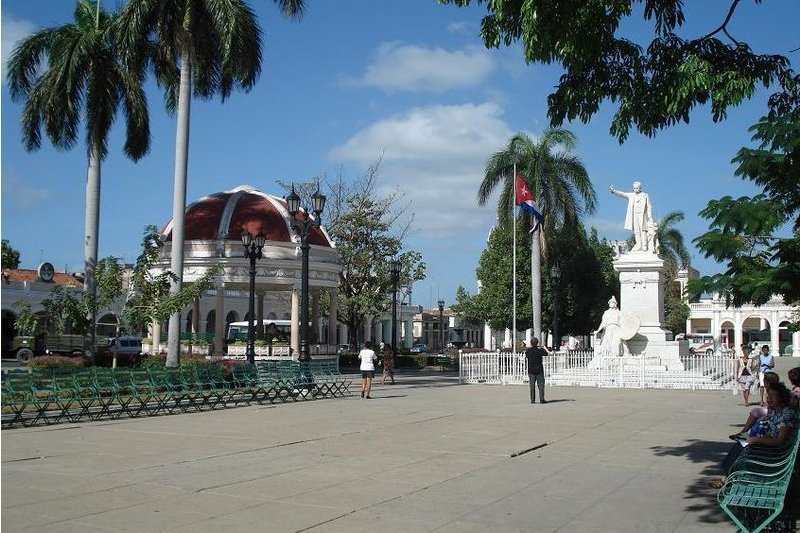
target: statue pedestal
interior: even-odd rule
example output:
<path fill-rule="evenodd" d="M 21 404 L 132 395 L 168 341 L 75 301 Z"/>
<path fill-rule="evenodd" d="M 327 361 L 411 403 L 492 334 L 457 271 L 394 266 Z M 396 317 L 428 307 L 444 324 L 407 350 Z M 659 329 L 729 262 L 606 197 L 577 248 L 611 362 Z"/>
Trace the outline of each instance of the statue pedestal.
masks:
<path fill-rule="evenodd" d="M 636 315 L 640 321 L 640 326 L 636 335 L 627 342 L 631 354 L 635 355 L 661 358 L 661 363 L 671 369 L 683 369 L 680 355 L 688 355 L 688 343 L 673 341 L 672 332 L 666 329 L 664 318 L 664 292 L 666 281 L 664 276 L 665 262 L 649 250 L 623 254 L 612 264 L 619 275 L 621 287 L 620 300 L 620 309 L 623 313 Z"/>

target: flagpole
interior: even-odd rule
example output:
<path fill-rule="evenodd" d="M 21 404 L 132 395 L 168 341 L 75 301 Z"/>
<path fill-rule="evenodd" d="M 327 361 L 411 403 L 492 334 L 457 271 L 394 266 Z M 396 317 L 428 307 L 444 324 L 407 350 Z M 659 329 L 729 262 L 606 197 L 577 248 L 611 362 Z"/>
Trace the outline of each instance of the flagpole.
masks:
<path fill-rule="evenodd" d="M 512 308 L 513 312 L 512 327 L 512 353 L 516 353 L 516 348 L 517 300 L 516 254 L 517 250 L 516 241 L 516 189 L 517 187 L 516 182 L 517 178 L 516 163 L 513 165 L 512 194 L 512 203 L 513 235 L 513 251 L 512 255 L 513 267 L 512 271 L 513 285 L 513 304 Z"/>

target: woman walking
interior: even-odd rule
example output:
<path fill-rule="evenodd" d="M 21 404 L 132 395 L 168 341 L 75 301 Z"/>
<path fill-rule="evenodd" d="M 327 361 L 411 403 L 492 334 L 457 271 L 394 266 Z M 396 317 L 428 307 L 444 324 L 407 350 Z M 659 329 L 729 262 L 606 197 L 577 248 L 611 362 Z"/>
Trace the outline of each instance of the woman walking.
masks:
<path fill-rule="evenodd" d="M 769 353 L 770 349 L 768 345 L 763 345 L 761 348 L 761 352 L 759 356 L 759 374 L 760 396 L 760 405 L 764 406 L 766 405 L 765 401 L 766 387 L 764 382 L 764 378 L 766 374 L 774 372 L 774 361 L 773 356 Z"/>
<path fill-rule="evenodd" d="M 375 353 L 372 349 L 372 345 L 371 341 L 366 341 L 364 345 L 364 349 L 361 350 L 358 356 L 361 362 L 360 367 L 362 378 L 361 398 L 371 399 L 370 395 L 372 382 L 374 378 L 375 364 L 377 357 Z"/>
<path fill-rule="evenodd" d="M 749 405 L 749 401 L 751 388 L 755 382 L 756 378 L 753 374 L 754 369 L 752 369 L 750 357 L 750 349 L 743 343 L 741 347 L 742 353 L 737 362 L 737 382 L 742 394 L 743 400 L 743 405 Z"/>
<path fill-rule="evenodd" d="M 383 367 L 382 385 L 384 385 L 386 380 L 387 376 L 391 378 L 391 384 L 395 384 L 394 374 L 395 362 L 395 355 L 393 350 L 391 346 L 386 345 L 384 350 L 382 363 Z"/>

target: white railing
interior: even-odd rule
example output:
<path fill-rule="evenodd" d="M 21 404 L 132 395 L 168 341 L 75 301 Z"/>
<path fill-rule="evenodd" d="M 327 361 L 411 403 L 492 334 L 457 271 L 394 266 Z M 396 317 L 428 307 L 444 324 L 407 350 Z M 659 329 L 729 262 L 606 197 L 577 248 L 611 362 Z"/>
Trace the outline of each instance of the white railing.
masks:
<path fill-rule="evenodd" d="M 595 359 L 593 351 L 572 351 L 568 352 L 557 352 L 544 359 L 546 383 L 553 386 L 583 386 L 629 388 L 669 388 L 692 389 L 729 389 L 735 385 L 735 362 L 730 356 L 714 355 L 701 355 L 681 357 L 683 368 L 675 369 L 673 364 L 667 365 L 657 357 L 647 357 L 631 356 Z M 528 382 L 527 363 L 523 353 L 480 352 L 460 354 L 459 375 L 460 383 L 520 384 Z"/>

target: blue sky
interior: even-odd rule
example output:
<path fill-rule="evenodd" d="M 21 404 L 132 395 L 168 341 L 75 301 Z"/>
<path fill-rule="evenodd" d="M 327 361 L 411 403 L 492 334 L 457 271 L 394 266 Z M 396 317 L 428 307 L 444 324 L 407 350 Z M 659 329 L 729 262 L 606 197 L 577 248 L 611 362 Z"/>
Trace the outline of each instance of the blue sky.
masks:
<path fill-rule="evenodd" d="M 283 20 L 270 0 L 251 0 L 264 32 L 263 71 L 257 86 L 248 93 L 235 93 L 224 105 L 218 100 L 192 103 L 187 203 L 206 195 L 247 183 L 276 196 L 285 194 L 275 181 L 305 181 L 321 175 L 356 177 L 381 156 L 380 185 L 386 189 L 401 188 L 416 218 L 407 245 L 421 252 L 428 266 L 428 278 L 414 286 L 413 302 L 431 306 L 441 297 L 450 305 L 459 284 L 476 291 L 475 268 L 496 215 L 494 204 L 479 208 L 475 200 L 486 159 L 519 130 L 535 136 L 548 126 L 545 102 L 561 71 L 555 66 L 526 66 L 518 46 L 486 51 L 477 35 L 483 6 L 459 9 L 429 0 L 310 0 L 306 16 L 299 23 Z M 608 193 L 609 184 L 626 191 L 638 179 L 652 198 L 655 218 L 680 209 L 687 217 L 678 227 L 689 242 L 709 227 L 698 215 L 709 199 L 755 193 L 752 185 L 733 176 L 731 159 L 739 147 L 750 144 L 747 128 L 763 114 L 768 93 L 762 90 L 750 102 L 730 111 L 727 121 L 714 125 L 708 109 L 697 109 L 689 124 L 671 128 L 650 139 L 634 133 L 623 146 L 607 134 L 613 109 L 605 105 L 590 124 L 566 124 L 579 139 L 577 152 L 591 175 L 599 200 L 598 212 L 586 222 L 609 239 L 623 238 L 624 202 Z M 26 154 L 19 139 L 20 106 L 9 99 L 4 65 L 15 41 L 39 29 L 72 21 L 72 0 L 2 0 L 2 236 L 21 252 L 22 268 L 35 268 L 42 259 L 52 262 L 58 270 L 82 271 L 86 164 L 86 151 L 83 143 L 69 152 L 58 152 L 45 142 L 39 151 Z M 136 165 L 122 156 L 122 124 L 118 122 L 102 172 L 100 257 L 111 255 L 134 261 L 145 224 L 161 225 L 171 218 L 175 123 L 164 111 L 162 95 L 153 85 L 148 92 L 153 142 L 151 153 Z M 800 18 L 800 1 L 770 0 L 759 6 L 749 0 L 741 4 L 728 30 L 760 52 L 786 54 L 797 66 L 797 22 Z M 691 2 L 682 36 L 698 36 L 714 30 L 725 17 L 730 1 Z M 624 24 L 622 31 L 631 38 L 648 35 L 649 29 L 637 19 Z M 721 268 L 693 250 L 693 265 L 706 275 Z M 102 0 L 105 10 L 116 8 L 118 0 Z"/>

